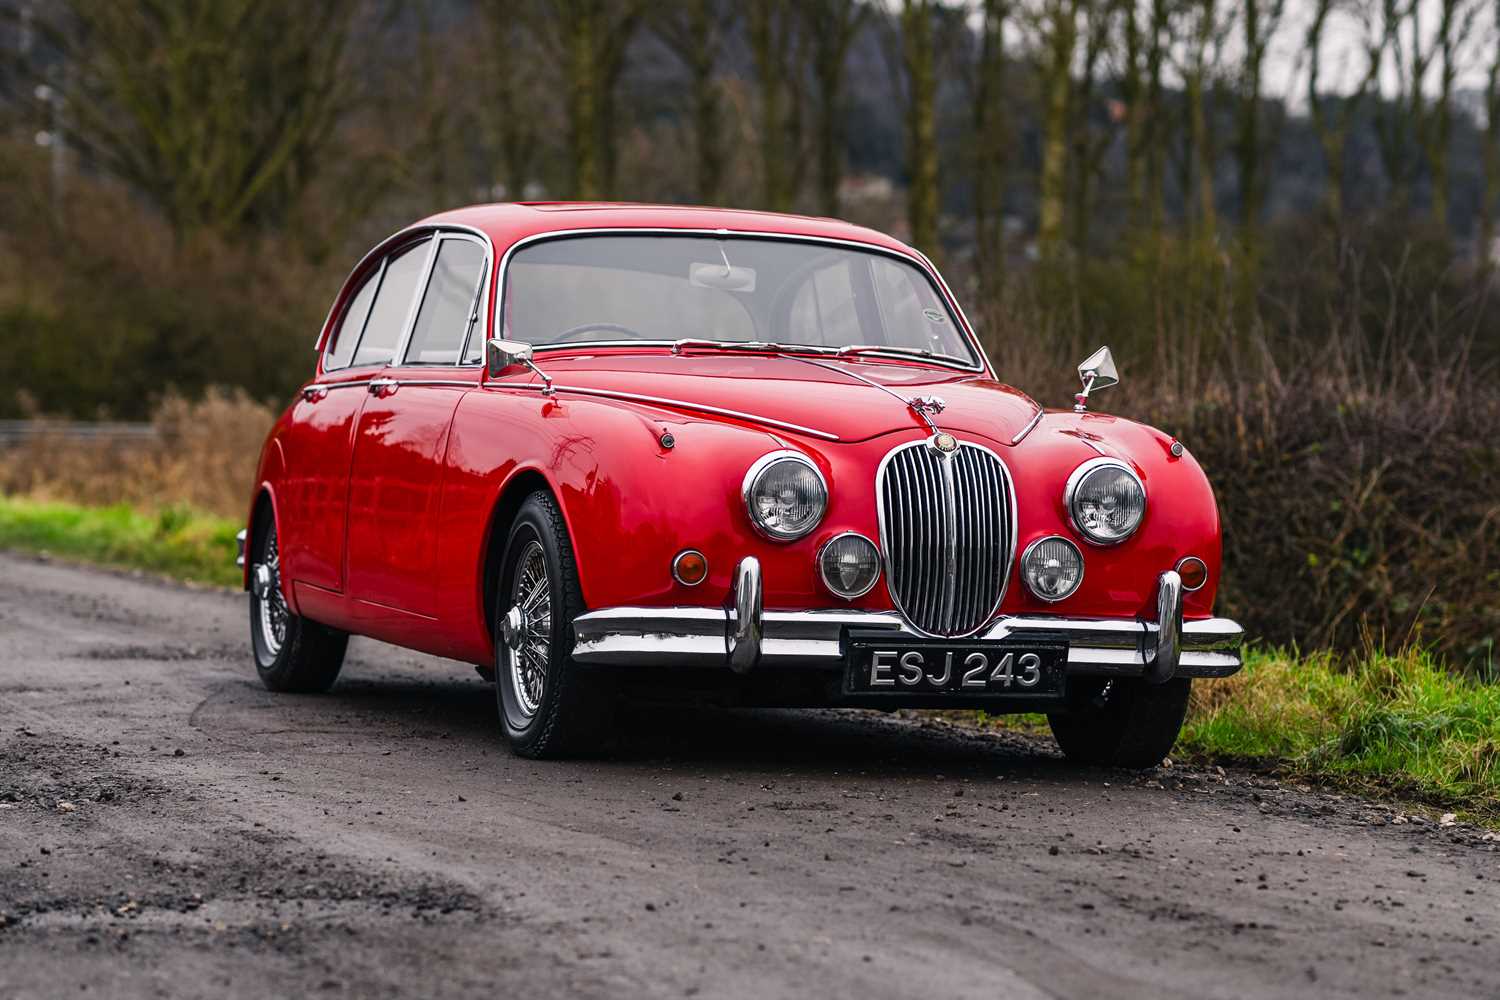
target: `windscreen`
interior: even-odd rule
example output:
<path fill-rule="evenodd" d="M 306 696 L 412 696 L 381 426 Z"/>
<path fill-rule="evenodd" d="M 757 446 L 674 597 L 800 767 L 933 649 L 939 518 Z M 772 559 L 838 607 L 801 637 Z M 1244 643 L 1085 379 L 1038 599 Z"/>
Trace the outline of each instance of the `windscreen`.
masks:
<path fill-rule="evenodd" d="M 868 346 L 923 352 L 967 364 L 977 364 L 976 357 L 932 281 L 915 265 L 881 253 L 794 240 L 728 236 L 570 236 L 537 242 L 516 251 L 507 268 L 503 303 L 504 337 L 538 346 L 578 343 L 709 341 L 729 343 L 763 342 L 822 349 Z"/>

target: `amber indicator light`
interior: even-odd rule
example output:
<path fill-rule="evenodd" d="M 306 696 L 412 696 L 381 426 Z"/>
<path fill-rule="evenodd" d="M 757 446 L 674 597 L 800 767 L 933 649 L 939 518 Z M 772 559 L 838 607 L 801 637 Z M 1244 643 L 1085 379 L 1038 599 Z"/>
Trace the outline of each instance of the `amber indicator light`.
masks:
<path fill-rule="evenodd" d="M 681 552 L 674 558 L 672 565 L 672 574 L 675 580 L 687 586 L 694 586 L 702 582 L 707 576 L 708 568 L 706 559 L 700 551 L 688 549 Z"/>
<path fill-rule="evenodd" d="M 1176 569 L 1181 578 L 1184 589 L 1188 591 L 1196 591 L 1204 586 L 1208 578 L 1208 570 L 1203 560 L 1193 556 L 1188 556 L 1177 563 Z"/>

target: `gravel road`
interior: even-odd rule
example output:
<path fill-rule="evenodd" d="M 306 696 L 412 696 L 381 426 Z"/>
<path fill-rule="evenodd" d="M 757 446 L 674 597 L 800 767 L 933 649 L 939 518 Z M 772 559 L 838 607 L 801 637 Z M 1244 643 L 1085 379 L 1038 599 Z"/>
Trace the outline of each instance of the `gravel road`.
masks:
<path fill-rule="evenodd" d="M 492 690 L 467 667 L 357 640 L 339 685 L 327 696 L 275 696 L 260 688 L 249 659 L 244 598 L 0 554 L 0 997 L 107 996 L 427 995 L 652 996 L 1069 997 L 1500 996 L 1500 844 L 1474 829 L 1399 816 L 1395 807 L 1278 785 L 1252 774 L 1172 767 L 1144 775 L 1068 766 L 1045 741 L 971 734 L 940 723 L 872 714 L 656 710 L 650 737 L 634 737 L 610 760 L 541 764 L 512 757 L 499 742 Z"/>

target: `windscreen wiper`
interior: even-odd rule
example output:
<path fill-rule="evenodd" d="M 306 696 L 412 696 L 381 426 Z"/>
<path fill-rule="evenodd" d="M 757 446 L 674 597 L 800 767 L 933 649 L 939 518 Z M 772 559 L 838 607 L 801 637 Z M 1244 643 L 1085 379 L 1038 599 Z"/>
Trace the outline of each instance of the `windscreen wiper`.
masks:
<path fill-rule="evenodd" d="M 972 364 L 971 360 L 935 352 L 929 349 L 869 344 L 860 344 L 838 348 L 835 353 L 839 356 L 856 356 L 864 354 L 893 354 L 964 365 Z"/>
<path fill-rule="evenodd" d="M 812 345 L 789 345 L 770 342 L 751 341 L 747 342 L 734 342 L 718 341 L 696 338 L 682 338 L 672 344 L 672 354 L 681 354 L 685 348 L 698 347 L 729 351 L 749 351 L 765 353 L 789 353 L 833 354 L 838 353 L 837 349 Z"/>

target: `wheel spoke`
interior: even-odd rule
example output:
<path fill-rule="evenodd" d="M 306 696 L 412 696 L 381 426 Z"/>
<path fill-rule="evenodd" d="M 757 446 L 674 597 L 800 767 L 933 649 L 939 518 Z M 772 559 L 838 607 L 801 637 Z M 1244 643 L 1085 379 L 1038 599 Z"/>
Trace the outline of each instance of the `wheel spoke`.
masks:
<path fill-rule="evenodd" d="M 518 561 L 511 593 L 513 607 L 519 614 L 519 637 L 507 654 L 510 680 L 519 710 L 529 718 L 539 710 L 544 694 L 551 649 L 552 621 L 550 587 L 545 554 L 539 542 L 530 541 Z"/>

